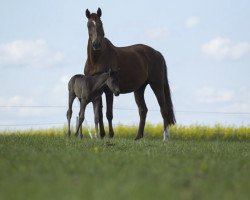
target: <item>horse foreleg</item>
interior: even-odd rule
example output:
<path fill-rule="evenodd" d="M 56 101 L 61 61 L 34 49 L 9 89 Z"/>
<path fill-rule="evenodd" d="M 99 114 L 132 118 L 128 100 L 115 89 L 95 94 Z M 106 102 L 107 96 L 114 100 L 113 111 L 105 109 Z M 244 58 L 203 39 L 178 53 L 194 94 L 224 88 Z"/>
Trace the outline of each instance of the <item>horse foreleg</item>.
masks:
<path fill-rule="evenodd" d="M 145 84 L 144 86 L 139 89 L 138 90 L 134 92 L 135 100 L 139 110 L 140 120 L 138 132 L 136 137 L 135 140 L 137 140 L 141 138 L 143 138 L 144 129 L 145 125 L 146 117 L 148 111 L 145 101 L 144 97 L 144 93 L 146 86 Z"/>
<path fill-rule="evenodd" d="M 111 139 L 114 135 L 114 132 L 112 123 L 113 117 L 113 94 L 110 90 L 106 90 L 108 91 L 105 91 L 106 99 L 106 103 L 107 107 L 106 116 L 108 120 L 109 126 L 109 136 Z"/>

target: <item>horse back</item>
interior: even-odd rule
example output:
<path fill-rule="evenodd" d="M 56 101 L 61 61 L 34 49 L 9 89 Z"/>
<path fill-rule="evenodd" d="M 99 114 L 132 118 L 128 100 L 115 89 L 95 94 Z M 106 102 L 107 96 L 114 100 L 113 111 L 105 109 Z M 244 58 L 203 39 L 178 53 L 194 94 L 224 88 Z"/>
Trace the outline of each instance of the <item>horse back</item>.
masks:
<path fill-rule="evenodd" d="M 122 92 L 129 92 L 134 91 L 138 89 L 146 83 L 159 78 L 157 77 L 162 76 L 158 74 L 164 74 L 164 67 L 163 63 L 164 59 L 162 55 L 157 51 L 151 47 L 141 44 L 131 45 L 133 46 L 121 47 L 116 47 L 116 49 L 118 60 L 118 65 L 120 69 L 120 88 Z M 161 79 L 164 77 L 160 77 Z"/>

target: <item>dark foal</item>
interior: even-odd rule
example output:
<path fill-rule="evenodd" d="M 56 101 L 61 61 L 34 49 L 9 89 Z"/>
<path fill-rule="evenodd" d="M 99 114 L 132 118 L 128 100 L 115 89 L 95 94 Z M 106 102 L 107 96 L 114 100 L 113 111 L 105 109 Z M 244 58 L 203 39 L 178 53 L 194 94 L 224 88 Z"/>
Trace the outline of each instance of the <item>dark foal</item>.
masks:
<path fill-rule="evenodd" d="M 68 84 L 69 96 L 69 107 L 67 113 L 68 126 L 67 135 L 69 138 L 70 134 L 70 122 L 72 115 L 72 106 L 73 102 L 76 97 L 79 99 L 80 103 L 79 121 L 76 128 L 75 136 L 78 136 L 78 133 L 84 120 L 85 110 L 88 103 L 92 102 L 93 104 L 95 120 L 95 132 L 96 130 L 95 136 L 98 137 L 99 110 L 100 109 L 99 104 L 103 91 L 107 86 L 117 97 L 120 93 L 118 83 L 116 72 L 108 71 L 110 72 L 102 73 L 92 76 L 86 76 L 78 74 L 73 76 L 70 80 Z M 82 139 L 82 134 L 80 131 L 80 136 Z"/>

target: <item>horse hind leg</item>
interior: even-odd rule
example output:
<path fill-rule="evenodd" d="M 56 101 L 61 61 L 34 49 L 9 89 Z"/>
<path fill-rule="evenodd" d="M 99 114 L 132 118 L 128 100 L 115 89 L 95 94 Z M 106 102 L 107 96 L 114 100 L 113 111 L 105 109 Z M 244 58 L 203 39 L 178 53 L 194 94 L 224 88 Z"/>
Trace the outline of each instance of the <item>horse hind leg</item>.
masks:
<path fill-rule="evenodd" d="M 163 140 L 168 140 L 170 137 L 170 132 L 168 126 L 169 126 L 168 119 L 168 105 L 166 101 L 165 96 L 164 87 L 158 85 L 152 84 L 150 85 L 157 99 L 158 103 L 160 107 L 161 114 L 164 122 L 164 129 L 163 136 Z"/>
<path fill-rule="evenodd" d="M 145 125 L 146 117 L 148 110 L 145 101 L 144 97 L 144 93 L 146 86 L 146 84 L 144 85 L 136 91 L 134 92 L 135 100 L 139 110 L 139 114 L 140 118 L 139 127 L 137 135 L 135 139 L 136 140 L 143 138 L 144 130 Z"/>

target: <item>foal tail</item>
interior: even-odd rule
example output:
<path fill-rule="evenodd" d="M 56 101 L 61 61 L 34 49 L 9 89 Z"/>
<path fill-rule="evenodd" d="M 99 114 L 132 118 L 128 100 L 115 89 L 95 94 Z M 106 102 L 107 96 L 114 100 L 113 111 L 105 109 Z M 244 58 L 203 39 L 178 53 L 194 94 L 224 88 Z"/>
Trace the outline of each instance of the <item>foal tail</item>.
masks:
<path fill-rule="evenodd" d="M 164 63 L 164 69 L 165 73 L 163 74 L 165 74 L 164 81 L 164 89 L 165 99 L 167 106 L 167 124 L 170 125 L 174 125 L 176 122 L 173 106 L 172 100 L 171 97 L 171 93 L 168 80 L 167 75 L 167 66 L 165 60 L 163 61 Z"/>

